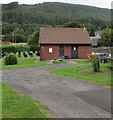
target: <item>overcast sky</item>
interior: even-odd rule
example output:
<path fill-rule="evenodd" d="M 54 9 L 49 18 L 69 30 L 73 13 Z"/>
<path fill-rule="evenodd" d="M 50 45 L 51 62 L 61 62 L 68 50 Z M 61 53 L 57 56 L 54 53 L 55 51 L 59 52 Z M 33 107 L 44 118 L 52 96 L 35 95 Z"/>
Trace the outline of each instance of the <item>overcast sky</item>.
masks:
<path fill-rule="evenodd" d="M 113 0 L 0 0 L 0 3 L 9 3 L 14 1 L 18 1 L 20 4 L 24 4 L 22 3 L 27 4 L 33 4 L 47 2 L 63 2 L 68 3 L 81 4 L 93 6 L 104 8 L 111 8 L 111 3 Z"/>

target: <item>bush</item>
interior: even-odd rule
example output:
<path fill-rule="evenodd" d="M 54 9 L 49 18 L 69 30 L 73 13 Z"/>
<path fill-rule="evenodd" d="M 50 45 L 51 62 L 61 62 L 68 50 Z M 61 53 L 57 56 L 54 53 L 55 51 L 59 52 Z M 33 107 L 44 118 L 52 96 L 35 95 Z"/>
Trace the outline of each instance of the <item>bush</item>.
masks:
<path fill-rule="evenodd" d="M 35 31 L 37 32 L 34 32 L 32 36 L 31 35 L 27 42 L 28 45 L 38 45 L 39 39 L 39 32 Z"/>
<path fill-rule="evenodd" d="M 26 59 L 27 55 L 25 52 L 24 53 L 23 51 L 23 55 Z"/>
<path fill-rule="evenodd" d="M 9 53 L 11 54 L 7 54 L 4 58 L 4 64 L 7 65 L 13 65 L 18 63 L 16 55 L 13 53 Z"/>
<path fill-rule="evenodd" d="M 22 44 L 18 45 L 8 45 L 2 46 L 2 56 L 3 56 L 7 53 L 14 53 L 18 52 L 18 56 L 20 57 L 21 52 L 28 52 L 33 51 L 31 52 L 36 53 L 37 50 L 39 53 L 40 47 L 39 45 L 29 45 L 31 46 L 24 44 L 26 45 L 20 45 Z"/>
<path fill-rule="evenodd" d="M 36 53 L 36 56 L 40 56 L 40 52 L 38 50 Z"/>
<path fill-rule="evenodd" d="M 15 45 L 14 48 L 15 46 L 15 51 L 18 52 L 22 52 L 23 50 L 23 46 L 21 45 Z"/>
<path fill-rule="evenodd" d="M 93 62 L 92 61 L 93 67 L 93 71 L 95 72 L 99 72 L 100 70 L 100 63 L 99 56 L 95 55 L 97 56 L 93 56 L 92 58 Z"/>
<path fill-rule="evenodd" d="M 40 47 L 39 45 L 30 45 L 30 52 L 31 50 L 34 54 L 36 51 L 39 51 Z"/>
<path fill-rule="evenodd" d="M 28 45 L 23 45 L 23 52 L 26 52 L 24 51 L 29 52 L 30 50 L 30 46 Z"/>
<path fill-rule="evenodd" d="M 7 53 L 11 53 L 11 52 L 15 53 L 16 52 L 15 47 L 16 46 L 10 45 L 4 45 L 6 46 L 2 46 L 2 52 Z"/>

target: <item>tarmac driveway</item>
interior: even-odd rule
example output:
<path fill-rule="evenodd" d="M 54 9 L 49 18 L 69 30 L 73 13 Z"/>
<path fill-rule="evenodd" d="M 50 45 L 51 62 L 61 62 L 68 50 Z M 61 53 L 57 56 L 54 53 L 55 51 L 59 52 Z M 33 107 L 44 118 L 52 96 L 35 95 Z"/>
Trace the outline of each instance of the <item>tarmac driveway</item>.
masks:
<path fill-rule="evenodd" d="M 22 93 L 23 94 L 30 96 L 36 99 L 47 106 L 50 110 L 52 110 L 56 117 L 59 118 L 110 118 L 111 116 L 110 111 L 111 107 L 111 89 L 103 86 L 91 83 L 78 79 L 69 77 L 61 76 L 51 74 L 47 73 L 52 70 L 61 68 L 66 67 L 76 66 L 78 64 L 71 64 L 67 63 L 69 64 L 64 64 L 48 66 L 36 67 L 30 68 L 26 68 L 7 70 L 3 70 L 2 74 L 3 80 L 4 83 L 9 85 L 13 87 L 16 90 Z"/>

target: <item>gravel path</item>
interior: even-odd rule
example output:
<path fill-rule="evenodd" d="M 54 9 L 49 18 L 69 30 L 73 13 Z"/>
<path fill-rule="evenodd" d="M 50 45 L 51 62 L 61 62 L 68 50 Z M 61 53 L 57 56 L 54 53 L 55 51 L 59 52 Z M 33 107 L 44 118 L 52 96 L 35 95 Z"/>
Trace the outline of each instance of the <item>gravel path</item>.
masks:
<path fill-rule="evenodd" d="M 53 112 L 57 118 L 110 118 L 111 116 L 110 112 L 111 100 L 110 95 L 111 97 L 111 89 L 104 86 L 99 85 L 91 83 L 78 79 L 69 77 L 53 75 L 48 73 L 50 71 L 56 69 L 67 67 L 77 66 L 79 64 L 69 63 L 67 64 L 61 64 L 49 66 L 45 66 L 29 68 L 25 68 L 8 70 L 3 70 L 2 74 L 3 82 L 11 86 L 15 89 L 23 94 L 30 96 L 40 101 L 41 103 L 46 105 L 49 109 L 53 111 Z"/>

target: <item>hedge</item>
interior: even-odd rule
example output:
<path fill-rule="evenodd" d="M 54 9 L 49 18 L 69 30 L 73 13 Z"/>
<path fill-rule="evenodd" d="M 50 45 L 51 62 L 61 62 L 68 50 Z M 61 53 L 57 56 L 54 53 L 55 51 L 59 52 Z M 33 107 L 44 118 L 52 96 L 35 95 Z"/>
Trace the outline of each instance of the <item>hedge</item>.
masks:
<path fill-rule="evenodd" d="M 15 50 L 15 46 L 11 45 L 6 45 L 8 46 L 2 46 L 2 52 L 9 53 L 13 52 L 13 53 L 17 52 Z"/>
<path fill-rule="evenodd" d="M 40 47 L 39 45 L 30 45 L 32 46 L 26 45 L 8 45 L 6 46 L 2 46 L 2 53 L 10 53 L 23 52 L 27 51 L 27 52 L 31 51 L 35 53 L 37 50 L 39 53 Z"/>
<path fill-rule="evenodd" d="M 30 45 L 30 52 L 31 50 L 34 54 L 37 50 L 39 53 L 40 49 L 40 46 L 38 45 Z"/>

